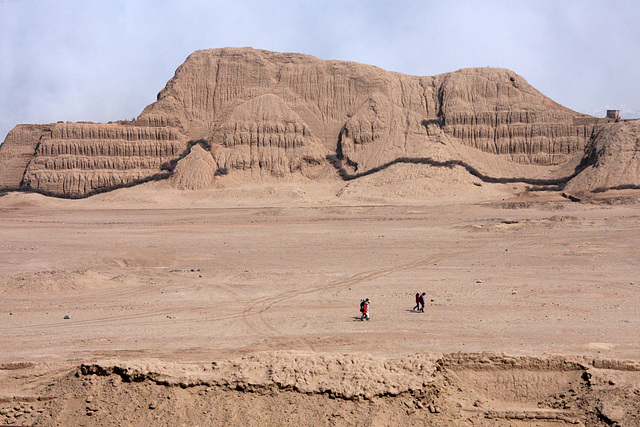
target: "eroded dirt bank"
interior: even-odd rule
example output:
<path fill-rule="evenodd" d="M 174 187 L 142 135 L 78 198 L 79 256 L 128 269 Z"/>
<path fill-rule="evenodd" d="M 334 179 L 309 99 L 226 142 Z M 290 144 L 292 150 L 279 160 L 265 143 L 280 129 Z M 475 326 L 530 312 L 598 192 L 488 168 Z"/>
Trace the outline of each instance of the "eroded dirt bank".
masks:
<path fill-rule="evenodd" d="M 0 422 L 17 425 L 68 426 L 91 425 L 369 425 L 420 425 L 439 426 L 478 425 L 483 426 L 506 425 L 537 426 L 570 425 L 637 425 L 640 421 L 640 363 L 636 361 L 571 357 L 516 357 L 491 353 L 434 355 L 385 358 L 359 354 L 316 354 L 289 352 L 256 353 L 239 359 L 195 364 L 182 364 L 153 360 L 124 361 L 104 360 L 77 365 L 7 364 L 0 366 L 2 397 L 0 401 Z"/>

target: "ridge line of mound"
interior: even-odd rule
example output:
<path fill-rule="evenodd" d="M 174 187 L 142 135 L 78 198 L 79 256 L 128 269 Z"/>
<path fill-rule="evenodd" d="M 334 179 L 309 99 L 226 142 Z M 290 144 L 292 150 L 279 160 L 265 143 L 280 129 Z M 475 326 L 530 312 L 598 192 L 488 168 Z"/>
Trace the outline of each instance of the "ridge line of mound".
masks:
<path fill-rule="evenodd" d="M 473 166 L 461 160 L 456 159 L 441 161 L 426 157 L 400 157 L 359 173 L 351 173 L 344 167 L 341 159 L 336 155 L 329 155 L 325 158 L 336 170 L 340 178 L 346 182 L 378 173 L 396 164 L 422 164 L 434 167 L 448 168 L 450 169 L 459 166 L 463 168 L 470 174 L 487 183 L 495 183 L 502 184 L 519 183 L 540 186 L 539 190 L 556 191 L 562 191 L 565 185 L 583 171 L 587 167 L 581 163 L 572 174 L 564 177 L 549 179 L 543 179 L 519 177 L 497 177 L 486 175 Z M 191 147 L 186 150 L 177 158 L 171 161 L 167 167 L 169 170 L 154 174 L 154 175 L 111 187 L 99 188 L 83 194 L 73 194 L 59 193 L 38 188 L 22 187 L 0 189 L 4 192 L 20 192 L 41 194 L 47 196 L 68 199 L 82 199 L 123 188 L 127 188 L 153 181 L 158 181 L 170 178 L 174 175 L 175 166 L 190 154 L 193 147 L 197 145 L 203 146 L 202 141 L 190 142 Z M 640 189 L 640 186 L 630 185 L 597 188 L 592 192 L 604 192 L 609 190 L 626 189 Z"/>
<path fill-rule="evenodd" d="M 572 174 L 568 176 L 554 179 L 541 179 L 518 177 L 513 178 L 499 177 L 494 177 L 484 174 L 474 167 L 460 160 L 454 160 L 440 161 L 425 157 L 420 158 L 412 157 L 400 157 L 374 168 L 369 169 L 364 172 L 352 174 L 346 170 L 336 155 L 329 155 L 325 158 L 333 165 L 341 179 L 346 182 L 377 173 L 397 164 L 420 164 L 451 169 L 456 166 L 463 167 L 469 173 L 484 182 L 505 184 L 512 183 L 520 183 L 551 188 L 542 188 L 546 190 L 554 190 L 561 191 L 568 182 L 580 173 L 582 169 L 578 169 Z M 82 194 L 75 194 L 59 193 L 39 188 L 23 187 L 0 189 L 3 193 L 16 192 L 41 194 L 45 196 L 67 199 L 84 199 L 96 195 L 113 191 L 120 189 L 133 187 L 148 182 L 165 180 L 174 176 L 173 172 L 177 163 L 187 157 L 191 150 L 187 150 L 170 164 L 169 171 L 160 172 L 150 176 L 108 187 L 98 188 Z M 640 188 L 640 186 L 619 186 L 610 188 L 599 188 L 593 192 L 602 192 L 612 189 L 627 189 Z"/>
<path fill-rule="evenodd" d="M 423 164 L 436 167 L 452 168 L 456 166 L 463 167 L 469 173 L 484 182 L 489 183 L 521 183 L 545 187 L 555 187 L 548 190 L 562 190 L 562 186 L 566 184 L 583 170 L 584 166 L 579 166 L 573 174 L 564 177 L 552 179 L 542 179 L 518 177 L 513 178 L 501 177 L 494 177 L 484 174 L 474 167 L 461 160 L 455 160 L 439 161 L 432 158 L 424 157 L 400 157 L 379 166 L 369 169 L 364 172 L 352 174 L 347 171 L 342 164 L 342 161 L 335 155 L 327 156 L 327 160 L 335 167 L 339 175 L 343 181 L 350 181 L 382 171 L 396 164 Z"/>

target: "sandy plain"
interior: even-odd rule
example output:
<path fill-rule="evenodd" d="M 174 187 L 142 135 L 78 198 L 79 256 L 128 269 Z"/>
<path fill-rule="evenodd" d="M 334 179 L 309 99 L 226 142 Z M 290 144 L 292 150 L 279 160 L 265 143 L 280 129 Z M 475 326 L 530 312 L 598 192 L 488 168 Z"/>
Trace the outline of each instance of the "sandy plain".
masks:
<path fill-rule="evenodd" d="M 555 193 L 535 193 L 474 202 L 338 203 L 315 200 L 205 201 L 196 192 L 165 197 L 162 204 L 147 200 L 132 202 L 130 189 L 82 200 L 57 200 L 34 194 L 9 193 L 0 197 L 0 338 L 4 402 L 30 401 L 38 374 L 50 381 L 54 371 L 61 375 L 72 366 L 101 359 L 148 360 L 194 364 L 284 350 L 298 354 L 357 354 L 385 358 L 487 352 L 517 356 L 640 359 L 640 215 L 637 193 L 609 192 L 606 199 L 577 204 Z M 358 302 L 366 296 L 372 300 L 370 322 L 359 321 Z M 50 424 L 72 425 L 79 419 L 51 410 Z M 425 313 L 412 311 L 416 291 L 428 295 Z M 209 425 L 240 422 L 241 417 L 208 421 Z M 17 423 L 22 419 L 9 412 L 7 420 Z M 314 423 L 311 415 L 297 423 Z M 107 425 L 94 417 L 89 424 Z M 21 368 L 36 370 L 17 375 Z M 42 425 L 49 425 L 41 418 L 32 418 Z M 77 412 L 84 416 L 83 402 Z"/>

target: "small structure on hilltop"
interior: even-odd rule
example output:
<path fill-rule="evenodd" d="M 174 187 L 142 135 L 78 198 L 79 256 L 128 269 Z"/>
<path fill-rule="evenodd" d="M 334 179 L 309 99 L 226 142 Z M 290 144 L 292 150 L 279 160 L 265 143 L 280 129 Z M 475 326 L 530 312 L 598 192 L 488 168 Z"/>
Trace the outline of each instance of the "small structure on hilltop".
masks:
<path fill-rule="evenodd" d="M 619 110 L 607 110 L 607 113 L 606 118 L 609 119 L 613 119 L 617 121 L 621 120 L 620 119 Z"/>

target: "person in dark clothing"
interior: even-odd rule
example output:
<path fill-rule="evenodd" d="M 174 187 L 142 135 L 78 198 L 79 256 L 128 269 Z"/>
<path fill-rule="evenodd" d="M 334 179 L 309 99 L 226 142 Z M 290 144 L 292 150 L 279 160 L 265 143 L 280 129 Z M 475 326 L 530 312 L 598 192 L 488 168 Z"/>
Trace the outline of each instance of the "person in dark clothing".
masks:
<path fill-rule="evenodd" d="M 420 295 L 421 294 L 417 293 L 415 295 L 416 304 L 413 308 L 412 310 L 419 310 L 420 308 Z"/>
<path fill-rule="evenodd" d="M 420 295 L 419 296 L 419 303 L 420 307 L 418 311 L 420 312 L 424 312 L 425 302 L 425 297 L 426 293 L 424 292 Z"/>
<path fill-rule="evenodd" d="M 366 298 L 361 306 L 361 311 L 362 315 L 360 320 L 363 321 L 366 319 L 368 321 L 370 318 L 369 311 L 369 307 L 370 301 L 367 297 L 367 300 Z"/>

